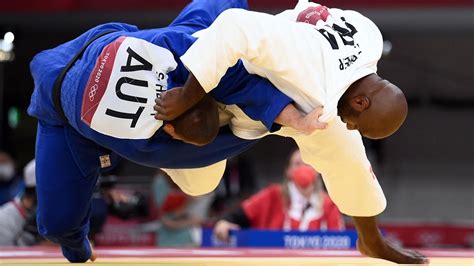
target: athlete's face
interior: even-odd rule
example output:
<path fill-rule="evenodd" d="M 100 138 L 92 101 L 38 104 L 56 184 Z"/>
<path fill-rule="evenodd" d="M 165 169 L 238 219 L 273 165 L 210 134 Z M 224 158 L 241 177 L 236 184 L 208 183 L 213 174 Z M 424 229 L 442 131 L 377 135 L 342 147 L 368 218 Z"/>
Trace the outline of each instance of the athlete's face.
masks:
<path fill-rule="evenodd" d="M 341 109 L 339 112 L 342 122 L 346 123 L 346 128 L 349 130 L 358 130 L 362 136 L 371 139 L 380 139 L 385 137 L 391 134 L 384 132 L 386 131 L 379 127 L 382 125 L 372 122 L 374 121 L 373 116 L 369 110 L 365 110 L 361 112 L 358 112 L 350 107 L 346 109 Z"/>
<path fill-rule="evenodd" d="M 349 104 L 339 109 L 339 113 L 338 113 L 341 118 L 342 122 L 346 123 L 346 128 L 349 130 L 357 130 L 365 137 L 372 138 L 376 138 L 377 136 L 376 132 L 375 132 L 367 118 L 366 113 L 357 111 L 353 109 Z"/>
<path fill-rule="evenodd" d="M 372 74 L 357 81 L 351 85 L 338 102 L 338 114 L 349 130 L 357 130 L 365 137 L 372 139 L 379 139 L 387 137 L 396 132 L 403 123 L 407 115 L 408 109 L 405 97 L 402 91 L 396 86 L 374 74 Z"/>
<path fill-rule="evenodd" d="M 359 113 L 352 109 L 350 105 L 349 105 L 343 104 L 345 105 L 340 105 L 338 109 L 338 114 L 341 118 L 342 122 L 346 124 L 347 129 L 351 130 L 355 130 L 359 128 L 358 123 L 358 117 L 360 113 Z"/>
<path fill-rule="evenodd" d="M 338 106 L 338 114 L 346 125 L 347 129 L 352 130 L 358 130 L 362 136 L 371 139 L 381 139 L 389 136 L 396 132 L 405 120 L 407 113 L 407 109 L 406 102 L 402 102 L 399 107 L 395 105 L 399 104 L 394 101 L 388 101 L 384 100 L 381 93 L 373 95 L 370 99 L 365 96 L 358 96 L 353 98 L 348 101 L 344 102 Z"/>

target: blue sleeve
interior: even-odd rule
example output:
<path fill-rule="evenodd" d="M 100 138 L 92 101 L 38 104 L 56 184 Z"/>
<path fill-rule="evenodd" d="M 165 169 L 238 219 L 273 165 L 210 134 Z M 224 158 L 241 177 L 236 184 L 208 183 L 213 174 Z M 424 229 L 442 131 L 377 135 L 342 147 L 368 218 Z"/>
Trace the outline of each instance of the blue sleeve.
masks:
<path fill-rule="evenodd" d="M 237 104 L 251 119 L 262 122 L 271 133 L 278 130 L 282 127 L 274 122 L 276 118 L 287 105 L 294 101 L 280 91 L 269 81 L 257 75 L 249 74 L 243 66 L 243 64 L 240 60 L 236 65 L 229 69 L 216 88 L 209 93 L 218 101 L 227 105 Z"/>
<path fill-rule="evenodd" d="M 189 34 L 174 30 L 168 29 L 154 34 L 154 37 L 151 42 L 161 47 L 168 49 L 172 53 L 174 58 L 178 65 L 174 71 L 168 73 L 170 82 L 169 87 L 170 88 L 177 86 L 182 86 L 186 82 L 189 72 L 181 61 L 180 58 L 189 48 L 196 40 L 196 38 Z"/>
<path fill-rule="evenodd" d="M 199 30 L 209 27 L 220 14 L 224 11 L 231 8 L 235 8 L 248 9 L 248 5 L 247 0 L 194 0 L 185 7 L 177 17 L 169 26 L 172 27 L 179 27 L 181 31 L 183 31 L 191 34 Z"/>

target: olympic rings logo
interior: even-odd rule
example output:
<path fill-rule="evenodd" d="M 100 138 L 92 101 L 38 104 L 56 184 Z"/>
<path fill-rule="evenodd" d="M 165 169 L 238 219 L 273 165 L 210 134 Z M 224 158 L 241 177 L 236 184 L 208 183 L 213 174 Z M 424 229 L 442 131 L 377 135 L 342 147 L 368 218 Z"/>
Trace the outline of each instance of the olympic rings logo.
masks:
<path fill-rule="evenodd" d="M 89 97 L 89 99 L 91 102 L 95 100 L 95 96 L 97 92 L 98 88 L 98 86 L 99 85 L 95 84 L 91 87 L 90 87 L 88 95 Z"/>

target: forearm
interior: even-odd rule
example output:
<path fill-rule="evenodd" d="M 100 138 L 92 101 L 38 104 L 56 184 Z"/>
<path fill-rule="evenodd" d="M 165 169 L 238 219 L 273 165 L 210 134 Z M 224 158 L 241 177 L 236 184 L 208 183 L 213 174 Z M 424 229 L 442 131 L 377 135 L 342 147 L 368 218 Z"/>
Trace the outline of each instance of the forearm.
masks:
<path fill-rule="evenodd" d="M 277 117 L 276 116 L 275 122 L 283 126 L 291 127 L 293 128 L 297 128 L 299 123 L 304 116 L 293 104 L 288 104 Z"/>
<path fill-rule="evenodd" d="M 319 130 L 326 129 L 327 125 L 326 123 L 319 122 L 319 117 L 322 113 L 322 108 L 320 107 L 316 108 L 308 114 L 301 113 L 293 104 L 288 104 L 281 112 L 275 120 L 275 122 L 284 126 L 290 127 L 298 131 L 303 134 L 307 135 L 311 135 L 315 130 Z"/>
<path fill-rule="evenodd" d="M 375 215 L 371 217 L 352 217 L 355 226 L 360 240 L 365 243 L 375 245 L 380 244 L 384 241 L 378 227 L 378 226 Z"/>
<path fill-rule="evenodd" d="M 268 80 L 257 75 L 251 74 L 245 69 L 242 62 L 238 62 L 236 65 L 229 69 L 216 88 L 211 91 L 211 95 L 219 102 L 226 105 L 236 105 L 248 116 L 253 120 L 260 121 L 264 124 L 268 131 L 273 132 L 279 130 L 281 126 L 275 122 L 275 119 L 287 105 L 294 101 L 279 90 Z"/>
<path fill-rule="evenodd" d="M 224 217 L 224 221 L 225 220 L 231 223 L 239 225 L 240 228 L 249 228 L 251 225 L 251 223 L 245 212 L 243 208 L 239 208 L 238 210 L 230 213 Z"/>
<path fill-rule="evenodd" d="M 177 87 L 166 91 L 156 96 L 154 109 L 156 112 L 155 119 L 165 121 L 169 121 L 173 120 L 187 111 L 197 104 L 201 99 L 203 99 L 206 93 L 202 88 L 199 83 L 195 78 L 192 73 L 190 73 L 188 79 L 183 87 Z"/>
<path fill-rule="evenodd" d="M 194 75 L 190 72 L 187 80 L 183 88 L 182 94 L 183 92 L 182 100 L 183 98 L 186 102 L 187 107 L 191 107 L 198 103 L 206 94 L 206 93 L 201 85 Z"/>
<path fill-rule="evenodd" d="M 382 237 L 378 228 L 376 217 L 353 217 L 354 222 L 358 233 L 357 248 L 362 254 L 370 257 L 383 259 L 402 264 L 425 264 L 429 263 L 429 259 L 421 253 L 415 251 L 404 249 L 402 247 L 393 244 Z"/>
<path fill-rule="evenodd" d="M 371 257 L 376 258 L 380 258 L 395 261 L 392 257 L 389 251 L 388 256 L 387 254 L 386 243 L 380 232 L 376 221 L 376 217 L 352 217 L 358 234 L 357 247 L 361 254 Z"/>

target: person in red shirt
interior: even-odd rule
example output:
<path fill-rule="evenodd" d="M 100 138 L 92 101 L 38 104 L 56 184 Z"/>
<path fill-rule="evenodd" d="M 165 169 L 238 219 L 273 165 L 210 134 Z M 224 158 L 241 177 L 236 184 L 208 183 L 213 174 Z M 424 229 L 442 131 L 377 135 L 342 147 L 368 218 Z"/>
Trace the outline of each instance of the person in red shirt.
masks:
<path fill-rule="evenodd" d="M 272 184 L 260 191 L 243 202 L 238 210 L 229 214 L 223 219 L 217 222 L 213 233 L 220 239 L 224 241 L 228 240 L 229 231 L 244 228 L 305 231 L 312 230 L 325 230 L 338 231 L 344 229 L 344 223 L 340 212 L 323 189 L 319 174 L 311 167 L 305 164 L 301 159 L 299 151 L 295 151 L 291 156 L 286 172 L 286 180 L 281 184 Z"/>

